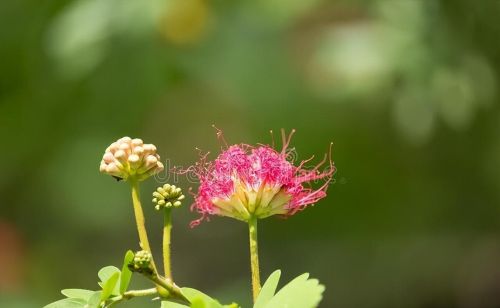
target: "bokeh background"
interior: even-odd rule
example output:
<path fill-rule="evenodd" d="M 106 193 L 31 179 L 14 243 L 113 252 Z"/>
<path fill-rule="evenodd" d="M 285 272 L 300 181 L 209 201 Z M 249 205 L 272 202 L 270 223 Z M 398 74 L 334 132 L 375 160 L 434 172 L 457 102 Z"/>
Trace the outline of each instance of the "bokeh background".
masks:
<path fill-rule="evenodd" d="M 321 307 L 362 308 L 473 308 L 500 307 L 500 106 L 499 101 L 500 45 L 500 1 L 438 0 L 308 0 L 257 0 L 253 1 L 163 0 L 136 1 L 104 0 L 0 1 L 0 272 L 0 307 L 39 307 L 60 297 L 60 288 L 97 288 L 97 270 L 106 265 L 120 265 L 126 249 L 138 247 L 128 186 L 98 172 L 99 161 L 107 145 L 126 134 L 156 144 L 163 159 L 173 165 L 189 166 L 199 157 L 195 147 L 216 153 L 220 147 L 211 124 L 221 127 L 229 143 L 270 143 L 269 129 L 298 129 L 292 143 L 300 159 L 326 152 L 330 141 L 334 141 L 334 158 L 338 171 L 328 197 L 313 207 L 287 220 L 270 218 L 260 223 L 261 257 L 263 277 L 280 267 L 284 273 L 282 282 L 307 271 L 327 286 Z M 187 225 L 198 216 L 185 206 L 175 213 L 173 248 L 174 275 L 178 284 L 196 287 L 227 302 L 234 300 L 249 308 L 250 294 L 246 225 L 226 218 L 215 218 L 192 230 Z M 160 247 L 161 221 L 148 199 L 157 182 L 149 180 L 142 187 L 146 216 L 154 247 Z M 123 307 L 155 307 L 147 301 L 136 300 Z M 147 285 L 139 278 L 135 278 L 134 287 Z M 181 180 L 181 187 L 197 186 Z"/>

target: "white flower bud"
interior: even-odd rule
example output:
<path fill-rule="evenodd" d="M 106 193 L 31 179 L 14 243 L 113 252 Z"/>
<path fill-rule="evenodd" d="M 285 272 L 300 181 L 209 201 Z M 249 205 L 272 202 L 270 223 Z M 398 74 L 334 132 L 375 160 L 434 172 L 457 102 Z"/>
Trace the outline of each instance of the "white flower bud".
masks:
<path fill-rule="evenodd" d="M 138 138 L 134 139 L 131 141 L 132 145 L 136 147 L 138 146 L 142 146 L 143 144 L 143 140 Z"/>
<path fill-rule="evenodd" d="M 136 146 L 135 148 L 134 146 L 133 153 L 136 154 L 140 155 L 144 153 L 144 148 L 141 146 Z"/>
<path fill-rule="evenodd" d="M 152 175 L 162 171 L 164 168 L 163 164 L 159 161 L 160 157 L 156 152 L 156 147 L 151 144 L 144 144 L 142 140 L 137 138 L 133 139 L 129 137 L 123 137 L 118 140 L 107 147 L 100 164 L 99 170 L 103 173 L 106 173 L 115 177 L 125 180 L 132 176 L 137 180 L 141 181 Z"/>
<path fill-rule="evenodd" d="M 103 157 L 103 161 L 106 163 L 110 163 L 113 162 L 114 158 L 115 158 L 113 154 L 110 152 L 106 152 Z"/>

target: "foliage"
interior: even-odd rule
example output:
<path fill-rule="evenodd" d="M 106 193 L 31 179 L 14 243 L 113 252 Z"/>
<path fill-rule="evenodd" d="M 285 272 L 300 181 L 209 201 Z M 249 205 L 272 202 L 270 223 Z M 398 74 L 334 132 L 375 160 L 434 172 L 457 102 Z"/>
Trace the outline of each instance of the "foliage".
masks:
<path fill-rule="evenodd" d="M 322 294 L 325 288 L 315 279 L 309 279 L 309 273 L 302 274 L 294 279 L 277 292 L 276 291 L 281 274 L 281 270 L 276 270 L 268 278 L 262 288 L 258 298 L 253 308 L 295 308 L 316 307 L 322 298 Z M 103 286 L 101 291 L 96 291 L 81 289 L 65 289 L 60 292 L 68 298 L 59 300 L 44 307 L 45 308 L 89 308 L 110 307 L 114 303 L 113 298 L 122 294 L 127 290 L 126 286 L 122 289 L 124 279 L 121 283 L 117 283 L 119 277 L 123 277 L 123 273 L 114 266 L 106 266 L 100 270 L 98 275 L 101 280 L 100 285 Z M 196 289 L 184 287 L 182 290 L 183 294 L 189 299 L 190 305 L 183 304 L 172 301 L 164 300 L 161 301 L 161 308 L 181 308 L 185 307 L 198 308 L 241 308 L 238 304 L 234 303 L 225 306 L 215 299 Z M 130 256 L 129 251 L 126 256 L 126 261 Z"/>

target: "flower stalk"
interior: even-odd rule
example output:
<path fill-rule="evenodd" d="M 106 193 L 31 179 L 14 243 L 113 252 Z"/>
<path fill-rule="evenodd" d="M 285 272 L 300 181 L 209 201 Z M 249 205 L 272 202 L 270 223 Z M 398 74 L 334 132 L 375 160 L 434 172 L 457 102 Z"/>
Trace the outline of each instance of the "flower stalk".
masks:
<path fill-rule="evenodd" d="M 150 246 L 145 225 L 145 220 L 140 199 L 138 181 L 131 177 L 130 182 L 132 189 L 132 198 L 133 202 L 137 228 L 139 236 L 141 248 L 146 251 L 150 254 L 150 265 L 153 273 L 157 276 L 157 270 L 152 256 L 152 252 Z M 170 289 L 165 287 L 164 284 L 156 283 L 156 288 L 161 296 L 165 297 L 169 297 L 172 293 Z"/>
<path fill-rule="evenodd" d="M 248 220 L 249 230 L 249 235 L 250 257 L 250 261 L 252 277 L 252 287 L 253 301 L 256 302 L 256 301 L 261 289 L 260 276 L 259 260 L 258 249 L 258 244 L 257 223 L 257 219 L 254 215 Z"/>
<path fill-rule="evenodd" d="M 149 288 L 151 289 L 137 290 L 131 290 L 110 299 L 110 301 L 111 301 L 107 307 L 111 307 L 116 304 L 137 297 L 149 296 L 158 294 L 158 292 L 156 288 Z"/>
<path fill-rule="evenodd" d="M 163 238 L 163 255 L 164 273 L 165 277 L 172 280 L 171 263 L 171 255 L 170 248 L 171 240 L 172 218 L 172 208 L 164 208 L 164 215 Z"/>
<path fill-rule="evenodd" d="M 170 279 L 162 277 L 156 274 L 153 275 L 147 278 L 151 279 L 155 284 L 156 284 L 160 286 L 169 292 L 169 294 L 168 298 L 171 299 L 175 299 L 180 301 L 183 303 L 187 303 L 189 306 L 190 302 L 184 295 L 183 296 L 181 289 L 170 280 Z"/>
<path fill-rule="evenodd" d="M 152 200 L 155 205 L 155 209 L 159 211 L 163 210 L 164 215 L 163 232 L 163 260 L 165 277 L 172 280 L 171 263 L 171 252 L 170 247 L 171 241 L 172 219 L 172 208 L 180 207 L 185 197 L 182 192 L 181 188 L 169 184 L 165 184 L 162 186 L 157 188 L 153 193 L 153 198 Z"/>
<path fill-rule="evenodd" d="M 138 182 L 134 179 L 130 179 L 130 181 L 132 192 L 132 198 L 135 216 L 138 233 L 140 241 L 140 245 L 142 249 L 152 253 L 149 242 L 145 225 L 145 219 L 140 199 L 139 187 Z M 152 263 L 153 268 L 156 268 L 153 260 L 151 260 L 151 265 Z"/>

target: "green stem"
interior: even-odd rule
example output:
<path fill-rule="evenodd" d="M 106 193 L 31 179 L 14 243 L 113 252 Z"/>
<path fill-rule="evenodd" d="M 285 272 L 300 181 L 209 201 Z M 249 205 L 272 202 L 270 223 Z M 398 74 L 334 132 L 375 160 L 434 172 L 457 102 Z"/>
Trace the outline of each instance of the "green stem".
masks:
<path fill-rule="evenodd" d="M 149 242 L 145 225 L 145 219 L 140 200 L 139 189 L 138 181 L 134 179 L 130 179 L 130 181 L 132 192 L 132 199 L 133 203 L 136 222 L 138 232 L 140 241 L 140 245 L 143 250 L 146 250 L 152 253 Z M 152 259 L 151 263 L 154 269 L 156 269 L 155 265 Z"/>
<path fill-rule="evenodd" d="M 258 247 L 257 224 L 257 218 L 252 216 L 248 221 L 249 227 L 249 233 L 250 255 L 250 260 L 252 276 L 252 286 L 253 298 L 254 302 L 255 302 L 260 292 L 261 287 L 260 280 L 259 260 L 258 251 Z"/>
<path fill-rule="evenodd" d="M 147 277 L 147 278 L 151 279 L 154 283 L 168 291 L 168 298 L 171 298 L 179 300 L 183 302 L 184 303 L 190 304 L 190 302 L 182 293 L 181 289 L 176 285 L 168 278 L 163 278 L 156 274 L 151 275 Z"/>
<path fill-rule="evenodd" d="M 110 299 L 111 303 L 106 307 L 110 307 L 120 302 L 131 299 L 131 298 L 138 297 L 154 295 L 158 294 L 158 292 L 156 288 L 152 288 L 150 289 L 138 290 L 134 290 L 128 291 L 124 293 L 121 295 L 114 297 Z"/>
<path fill-rule="evenodd" d="M 170 247 L 171 241 L 172 217 L 172 209 L 167 207 L 164 210 L 164 215 L 163 238 L 163 255 L 164 271 L 165 277 L 172 280 L 171 265 L 171 254 Z"/>

